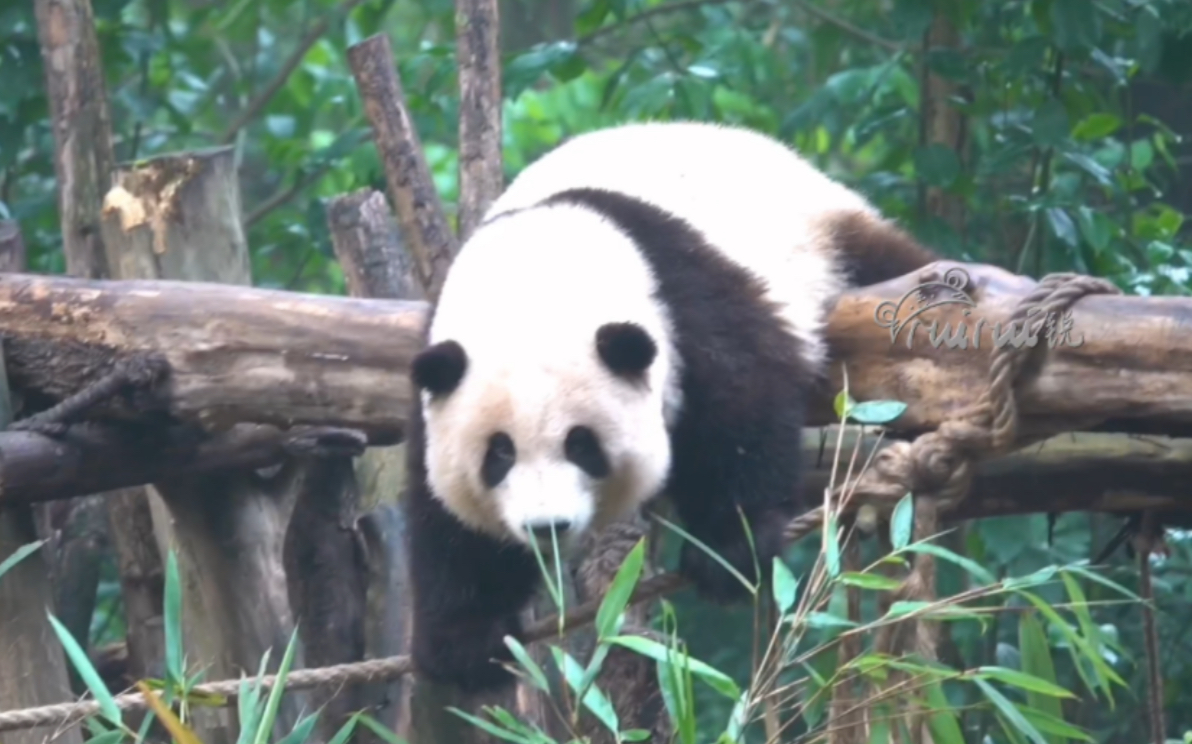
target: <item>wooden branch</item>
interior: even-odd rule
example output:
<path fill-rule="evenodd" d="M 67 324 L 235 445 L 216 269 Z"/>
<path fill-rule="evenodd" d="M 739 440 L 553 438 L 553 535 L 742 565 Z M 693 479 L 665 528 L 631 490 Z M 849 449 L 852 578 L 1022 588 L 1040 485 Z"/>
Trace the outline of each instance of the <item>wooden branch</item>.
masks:
<path fill-rule="evenodd" d="M 1016 387 L 1021 432 L 1083 431 L 1111 423 L 1115 430 L 1192 432 L 1192 300 L 1176 297 L 1097 296 L 1081 298 L 1072 309 L 1070 339 L 1050 349 L 1045 337 L 1039 337 L 1033 360 L 1027 364 Z M 831 381 L 811 402 L 810 419 L 817 424 L 833 423 L 832 395 L 843 386 L 842 365 L 847 367 L 850 393 L 857 400 L 896 399 L 911 404 L 893 427 L 904 432 L 931 430 L 977 400 L 986 386 L 994 329 L 1008 330 L 1007 321 L 1022 298 L 1038 285 L 1034 280 L 987 265 L 941 261 L 938 269 L 958 268 L 968 273 L 976 289 L 969 292 L 978 305 L 946 304 L 927 311 L 895 330 L 880 324 L 875 315 L 883 302 L 897 303 L 918 289 L 918 273 L 844 293 L 830 316 L 827 333 L 832 350 Z M 951 348 L 942 340 L 963 324 L 968 348 Z M 904 305 L 897 317 L 906 322 L 912 310 Z M 938 347 L 931 342 L 929 332 L 935 322 Z M 980 330 L 980 347 L 973 348 L 974 330 Z"/>
<path fill-rule="evenodd" d="M 502 108 L 498 0 L 456 0 L 457 53 L 460 94 L 459 138 L 459 187 L 458 232 L 461 241 L 465 240 L 482 220 L 486 211 L 504 189 L 501 145 L 502 141 Z"/>
<path fill-rule="evenodd" d="M 348 48 L 347 56 L 375 136 L 375 142 L 383 164 L 390 194 L 403 234 L 428 297 L 435 298 L 457 248 L 457 243 L 449 225 L 424 156 L 423 148 L 408 109 L 387 35 L 375 35 Z"/>
<path fill-rule="evenodd" d="M 35 5 L 55 149 L 54 162 L 58 185 L 63 244 L 68 273 L 77 276 L 100 279 L 108 274 L 98 226 L 100 205 L 114 162 L 107 98 L 90 0 L 36 0 Z"/>
<path fill-rule="evenodd" d="M 382 193 L 366 188 L 328 200 L 327 219 L 334 251 L 343 270 L 349 296 L 391 299 L 425 299 L 411 259 L 405 247 L 399 230 Z"/>

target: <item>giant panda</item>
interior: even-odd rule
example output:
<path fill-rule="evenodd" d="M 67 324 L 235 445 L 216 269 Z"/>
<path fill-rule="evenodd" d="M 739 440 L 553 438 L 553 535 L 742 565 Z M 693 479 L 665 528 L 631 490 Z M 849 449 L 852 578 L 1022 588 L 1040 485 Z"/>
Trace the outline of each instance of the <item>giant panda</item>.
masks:
<path fill-rule="evenodd" d="M 665 493 L 685 529 L 753 581 L 782 549 L 782 526 L 804 508 L 798 493 L 805 396 L 825 372 L 827 352 L 822 332 L 833 299 L 849 284 L 868 284 L 905 274 L 937 258 L 881 215 L 863 197 L 822 173 L 784 144 L 746 128 L 690 122 L 624 124 L 576 136 L 527 166 L 495 202 L 456 256 L 429 317 L 424 346 L 411 365 L 414 404 L 408 423 L 406 512 L 413 597 L 413 661 L 420 677 L 475 692 L 498 689 L 514 679 L 500 664 L 512 660 L 502 637 L 520 634 L 519 615 L 538 587 L 539 569 L 531 544 L 550 554 L 553 535 L 564 552 L 586 535 Z M 684 542 L 679 569 L 707 600 L 724 604 L 749 597 L 741 582 L 695 545 Z"/>

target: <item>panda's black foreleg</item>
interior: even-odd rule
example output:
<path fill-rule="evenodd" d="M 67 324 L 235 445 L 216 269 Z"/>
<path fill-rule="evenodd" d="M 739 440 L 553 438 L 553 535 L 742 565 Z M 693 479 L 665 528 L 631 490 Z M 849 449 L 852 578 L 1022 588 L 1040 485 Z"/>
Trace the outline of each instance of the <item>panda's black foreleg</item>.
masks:
<path fill-rule="evenodd" d="M 784 525 L 797 513 L 796 489 L 801 472 L 802 403 L 785 389 L 769 397 L 769 405 L 732 408 L 730 400 L 717 407 L 715 400 L 693 403 L 673 437 L 674 466 L 667 490 L 686 531 L 731 565 L 742 577 L 754 585 L 770 576 L 774 557 L 782 554 Z M 741 580 L 699 546 L 685 540 L 680 557 L 680 569 L 705 599 L 724 604 L 748 600 L 750 594 Z"/>
<path fill-rule="evenodd" d="M 520 612 L 531 599 L 538 585 L 539 569 L 532 555 L 518 545 L 505 544 L 470 530 L 451 516 L 424 489 L 412 488 L 406 499 L 413 595 L 413 624 L 412 655 L 417 673 L 428 680 L 470 692 L 497 690 L 516 680 L 501 664 L 514 660 L 503 639 L 507 634 L 521 639 Z"/>

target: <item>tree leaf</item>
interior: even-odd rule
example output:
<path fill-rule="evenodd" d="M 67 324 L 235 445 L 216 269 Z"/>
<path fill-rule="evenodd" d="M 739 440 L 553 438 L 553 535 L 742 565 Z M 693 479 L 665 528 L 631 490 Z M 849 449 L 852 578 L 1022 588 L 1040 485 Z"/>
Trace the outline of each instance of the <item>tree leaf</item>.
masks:
<path fill-rule="evenodd" d="M 839 576 L 841 583 L 866 589 L 882 591 L 897 589 L 901 586 L 901 582 L 892 577 L 882 575 L 856 572 L 845 572 Z"/>
<path fill-rule="evenodd" d="M 914 513 L 914 502 L 912 492 L 907 492 L 899 501 L 894 510 L 890 519 L 891 541 L 894 550 L 902 550 L 910 544 L 913 535 Z"/>
<path fill-rule="evenodd" d="M 728 676 L 707 664 L 691 657 L 680 651 L 672 649 L 654 640 L 640 636 L 615 636 L 606 640 L 624 647 L 660 662 L 671 663 L 674 656 L 680 658 L 684 664 L 688 665 L 691 673 L 700 678 L 718 692 L 735 701 L 742 694 L 736 683 Z"/>
<path fill-rule="evenodd" d="M 1028 673 L 996 666 L 980 666 L 975 671 L 980 674 L 986 675 L 1023 689 L 1058 698 L 1075 698 L 1074 694 L 1052 682 L 1047 681 Z"/>
<path fill-rule="evenodd" d="M 907 404 L 900 401 L 888 400 L 881 400 L 877 401 L 865 401 L 852 406 L 849 414 L 850 418 L 861 424 L 874 425 L 883 425 L 895 420 L 903 414 L 907 408 Z"/>
<path fill-rule="evenodd" d="M 1006 721 L 1014 726 L 1017 731 L 1025 735 L 1036 744 L 1047 744 L 1041 733 L 1025 718 L 1015 705 L 990 684 L 980 677 L 976 677 L 972 680 L 982 691 Z"/>
<path fill-rule="evenodd" d="M 797 595 L 798 581 L 793 575 L 780 556 L 773 556 L 772 589 L 774 600 L 780 613 L 785 614 L 794 604 Z"/>
<path fill-rule="evenodd" d="M 1123 125 L 1121 119 L 1112 113 L 1096 112 L 1086 117 L 1072 129 L 1071 135 L 1075 140 L 1088 141 L 1102 138 L 1111 135 Z"/>
<path fill-rule="evenodd" d="M 616 624 L 628 603 L 640 577 L 644 562 L 644 538 L 639 540 L 632 550 L 625 557 L 599 607 L 595 623 L 598 639 L 602 640 L 617 633 Z"/>

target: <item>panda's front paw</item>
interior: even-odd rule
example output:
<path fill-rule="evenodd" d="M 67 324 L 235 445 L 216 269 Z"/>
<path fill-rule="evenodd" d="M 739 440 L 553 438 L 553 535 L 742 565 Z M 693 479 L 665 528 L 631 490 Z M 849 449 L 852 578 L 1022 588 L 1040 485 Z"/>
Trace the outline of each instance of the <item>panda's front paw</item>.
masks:
<path fill-rule="evenodd" d="M 429 681 L 454 687 L 471 694 L 499 690 L 512 684 L 516 678 L 501 664 L 512 662 L 513 656 L 504 642 L 505 635 L 520 636 L 520 625 L 515 617 L 499 620 L 427 623 L 424 629 L 415 628 L 412 655 L 417 674 Z"/>

